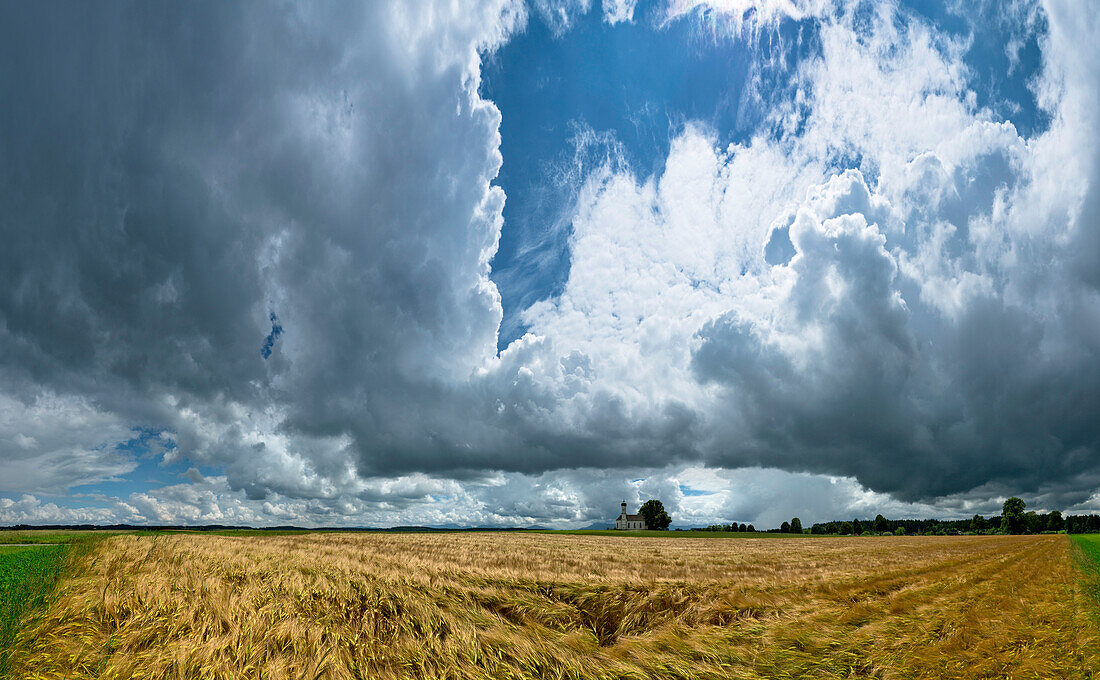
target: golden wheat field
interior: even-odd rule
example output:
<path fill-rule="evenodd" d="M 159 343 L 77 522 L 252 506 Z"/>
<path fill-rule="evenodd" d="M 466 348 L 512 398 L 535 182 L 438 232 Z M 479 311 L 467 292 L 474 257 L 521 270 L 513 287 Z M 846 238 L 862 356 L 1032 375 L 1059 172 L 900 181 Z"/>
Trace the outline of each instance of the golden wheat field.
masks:
<path fill-rule="evenodd" d="M 187 535 L 110 537 L 84 555 L 44 615 L 22 631 L 14 678 L 311 678 L 1086 678 L 1094 675 L 1100 643 L 1064 536 L 738 539 L 640 538 L 508 533 L 450 533 L 442 534 L 324 534 L 254 537 Z"/>

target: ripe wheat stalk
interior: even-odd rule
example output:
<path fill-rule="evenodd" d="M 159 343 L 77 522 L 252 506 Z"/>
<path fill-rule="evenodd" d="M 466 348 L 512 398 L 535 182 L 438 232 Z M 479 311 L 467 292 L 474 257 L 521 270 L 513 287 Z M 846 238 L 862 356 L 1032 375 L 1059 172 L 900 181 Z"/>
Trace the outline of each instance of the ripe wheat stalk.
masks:
<path fill-rule="evenodd" d="M 766 540 L 645 538 L 527 534 L 449 534 L 323 534 L 242 538 L 194 535 L 152 537 L 116 536 L 101 542 L 66 582 L 51 608 L 23 633 L 14 676 L 29 678 L 267 679 L 438 678 L 1085 678 L 1095 672 L 1100 640 L 1087 616 L 1065 536 Z"/>

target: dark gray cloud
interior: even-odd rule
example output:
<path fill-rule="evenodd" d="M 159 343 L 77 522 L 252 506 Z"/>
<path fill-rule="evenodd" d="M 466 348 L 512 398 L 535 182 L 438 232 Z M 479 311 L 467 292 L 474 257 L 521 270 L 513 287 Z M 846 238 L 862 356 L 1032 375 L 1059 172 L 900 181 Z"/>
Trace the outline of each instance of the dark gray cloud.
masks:
<path fill-rule="evenodd" d="M 785 351 L 763 330 L 730 314 L 702 327 L 692 365 L 699 379 L 727 386 L 729 399 L 723 407 L 736 418 L 718 431 L 719 452 L 711 461 L 726 466 L 770 464 L 792 469 L 853 476 L 865 485 L 913 501 L 963 492 L 990 482 L 1031 491 L 1056 480 L 1070 481 L 1100 465 L 1100 426 L 1094 416 L 1100 406 L 1100 362 L 1095 354 L 1081 349 L 1079 342 L 1091 342 L 1091 330 L 1032 300 L 1010 303 L 1004 289 L 974 296 L 956 315 L 939 315 L 919 298 L 920 281 L 903 281 L 888 250 L 889 240 L 864 220 L 867 211 L 840 204 L 837 214 L 815 215 L 802 211 L 791 229 L 798 255 L 789 267 L 795 279 L 784 305 L 789 315 L 782 333 L 813 339 L 797 351 Z M 839 192 L 870 196 L 861 176 L 850 173 L 829 183 Z M 1076 487 L 1077 501 L 1091 493 L 1091 483 Z M 1045 285 L 1069 286 L 1060 278 Z M 907 284 L 918 293 L 903 296 Z M 962 249 L 957 257 L 967 258 L 973 253 Z"/>
<path fill-rule="evenodd" d="M 428 447 L 453 391 L 448 384 L 494 354 L 499 300 L 486 275 L 500 227 L 501 192 L 488 186 L 499 165 L 496 110 L 476 96 L 477 52 L 502 39 L 522 17 L 518 7 L 484 5 L 476 11 L 347 3 L 307 9 L 258 3 L 199 3 L 186 7 L 155 3 L 104 8 L 39 5 L 7 9 L 3 26 L 3 97 L 3 240 L 0 258 L 0 364 L 7 387 L 30 399 L 42 391 L 77 395 L 133 424 L 177 430 L 181 456 L 228 465 L 234 485 L 265 488 L 278 482 L 258 473 L 271 456 L 296 459 L 283 470 L 332 477 L 352 453 L 364 469 L 386 469 L 391 456 Z M 269 437 L 279 432 L 304 435 L 290 450 L 271 455 Z M 326 454 L 311 439 L 337 440 Z"/>

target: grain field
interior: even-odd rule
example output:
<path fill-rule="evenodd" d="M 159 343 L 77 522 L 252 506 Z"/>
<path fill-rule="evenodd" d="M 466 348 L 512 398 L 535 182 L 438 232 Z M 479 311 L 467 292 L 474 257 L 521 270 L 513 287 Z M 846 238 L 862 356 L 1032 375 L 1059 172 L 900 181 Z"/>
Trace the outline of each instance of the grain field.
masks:
<path fill-rule="evenodd" d="M 831 538 L 772 540 L 641 538 L 512 533 L 382 534 L 245 537 L 189 535 L 111 537 L 99 543 L 64 583 L 45 615 L 21 632 L 15 678 L 176 679 L 535 678 L 1088 678 L 1097 668 L 1098 639 L 1066 536 Z"/>

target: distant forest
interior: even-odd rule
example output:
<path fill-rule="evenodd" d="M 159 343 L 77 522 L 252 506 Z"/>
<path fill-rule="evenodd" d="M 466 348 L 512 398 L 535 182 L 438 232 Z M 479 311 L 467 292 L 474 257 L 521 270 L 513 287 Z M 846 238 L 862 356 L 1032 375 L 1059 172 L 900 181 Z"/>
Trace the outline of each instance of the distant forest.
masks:
<path fill-rule="evenodd" d="M 916 535 L 1035 534 L 1050 532 L 1064 532 L 1072 534 L 1100 533 L 1100 515 L 1073 515 L 1064 517 L 1058 510 L 1043 514 L 1025 510 L 1026 506 L 1022 500 L 1014 497 L 1006 500 L 1001 514 L 986 518 L 976 514 L 972 518 L 955 520 L 925 519 L 888 519 L 880 514 L 873 519 L 838 520 L 813 524 L 808 530 L 804 529 L 801 522 L 797 517 L 775 529 L 767 529 L 766 533 L 807 533 L 815 535 L 856 535 L 869 534 Z M 756 531 L 752 525 L 732 523 L 712 525 L 700 530 L 733 532 Z"/>

